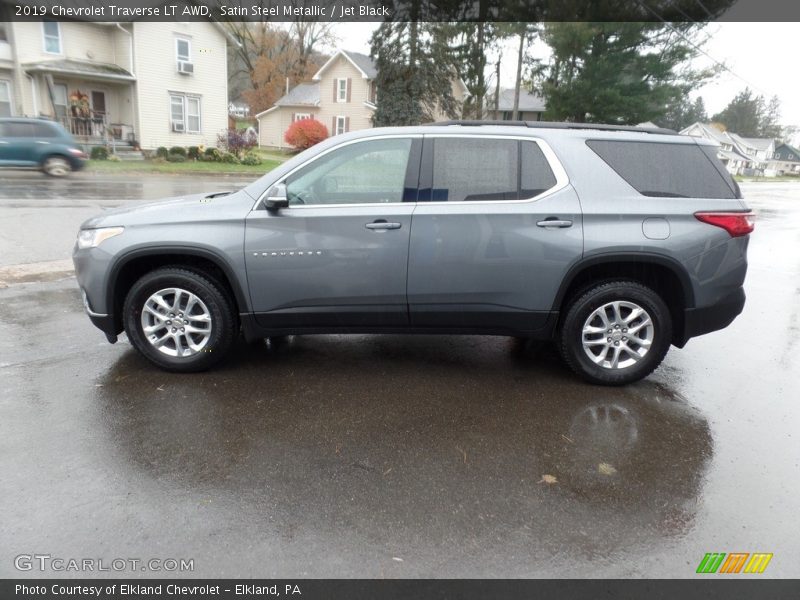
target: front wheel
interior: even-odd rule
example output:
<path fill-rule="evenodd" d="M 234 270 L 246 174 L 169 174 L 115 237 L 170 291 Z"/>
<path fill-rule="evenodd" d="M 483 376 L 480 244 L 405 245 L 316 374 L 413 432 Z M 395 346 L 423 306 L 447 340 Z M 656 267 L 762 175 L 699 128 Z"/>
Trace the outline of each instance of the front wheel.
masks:
<path fill-rule="evenodd" d="M 165 267 L 146 274 L 133 285 L 126 298 L 123 311 L 125 329 L 133 346 L 150 361 L 167 370 L 179 372 L 193 372 L 207 369 L 222 359 L 233 344 L 237 330 L 235 312 L 230 300 L 217 283 L 197 272 L 177 267 Z"/>
<path fill-rule="evenodd" d="M 68 175 L 72 170 L 71 165 L 67 159 L 59 156 L 53 156 L 46 158 L 42 164 L 42 170 L 48 175 L 55 177 L 62 177 Z"/>
<path fill-rule="evenodd" d="M 636 282 L 619 281 L 600 284 L 586 291 L 569 305 L 559 332 L 559 350 L 565 361 L 573 371 L 591 383 L 603 385 L 622 385 L 640 380 L 650 374 L 661 363 L 669 348 L 672 338 L 672 320 L 668 308 L 660 296 L 651 289 Z"/>

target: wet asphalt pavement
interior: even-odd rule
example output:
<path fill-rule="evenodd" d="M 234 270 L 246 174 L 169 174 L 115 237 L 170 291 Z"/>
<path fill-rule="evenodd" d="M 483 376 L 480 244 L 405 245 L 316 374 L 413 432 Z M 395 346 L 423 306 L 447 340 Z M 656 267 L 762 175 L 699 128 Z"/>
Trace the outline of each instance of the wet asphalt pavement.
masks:
<path fill-rule="evenodd" d="M 800 184 L 761 183 L 742 186 L 759 219 L 751 242 L 746 311 L 727 329 L 691 341 L 683 350 L 672 348 L 663 365 L 646 381 L 616 390 L 579 383 L 550 351 L 502 337 L 396 336 L 304 336 L 276 344 L 239 345 L 236 355 L 212 372 L 196 375 L 169 374 L 155 369 L 132 350 L 124 337 L 111 347 L 83 314 L 74 279 L 14 285 L 0 291 L 0 577 L 40 575 L 15 571 L 12 558 L 21 553 L 45 553 L 64 558 L 194 558 L 194 577 L 691 577 L 705 552 L 771 552 L 775 555 L 762 577 L 800 577 L 800 431 L 800 252 Z M 120 201 L 96 197 L 131 188 L 131 195 L 187 193 L 206 181 L 163 178 L 146 182 L 109 183 L 102 193 L 90 179 L 61 198 L 57 189 L 43 203 L 31 196 L 0 200 L 0 233 L 5 241 L 26 222 L 35 229 L 44 213 L 61 225 L 49 234 L 55 239 L 79 217 Z M 42 247 L 42 261 L 67 257 L 68 250 Z M 226 188 L 230 179 L 198 190 Z"/>

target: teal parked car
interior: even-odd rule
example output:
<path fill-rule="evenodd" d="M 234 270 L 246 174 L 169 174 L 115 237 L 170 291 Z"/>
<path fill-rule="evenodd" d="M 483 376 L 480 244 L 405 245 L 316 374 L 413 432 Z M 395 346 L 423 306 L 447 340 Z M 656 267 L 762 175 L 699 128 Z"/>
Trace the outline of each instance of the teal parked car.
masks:
<path fill-rule="evenodd" d="M 61 177 L 85 167 L 87 155 L 70 134 L 58 123 L 45 119 L 23 118 L 1 118 L 0 123 L 0 167 L 13 168 L 38 168 L 50 176 Z"/>

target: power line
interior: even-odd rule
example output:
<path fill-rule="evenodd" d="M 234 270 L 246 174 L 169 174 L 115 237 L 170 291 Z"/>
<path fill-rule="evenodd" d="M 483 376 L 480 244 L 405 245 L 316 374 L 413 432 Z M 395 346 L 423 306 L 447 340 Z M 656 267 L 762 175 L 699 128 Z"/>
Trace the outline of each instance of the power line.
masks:
<path fill-rule="evenodd" d="M 725 64 L 719 61 L 712 56 L 678 30 L 652 9 L 640 0 L 636 0 L 637 4 L 644 8 L 696 50 L 705 56 L 718 66 L 746 84 L 749 87 L 761 92 L 767 96 L 773 96 L 770 93 L 749 81 L 735 72 Z"/>

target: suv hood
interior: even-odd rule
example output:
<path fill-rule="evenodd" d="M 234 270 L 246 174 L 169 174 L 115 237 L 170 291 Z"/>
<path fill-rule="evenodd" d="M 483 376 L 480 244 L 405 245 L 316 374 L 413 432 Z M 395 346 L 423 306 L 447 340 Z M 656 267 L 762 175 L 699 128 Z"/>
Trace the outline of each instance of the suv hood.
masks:
<path fill-rule="evenodd" d="M 252 207 L 255 200 L 242 190 L 235 192 L 225 192 L 203 193 L 164 199 L 143 204 L 134 204 L 106 211 L 83 222 L 80 228 L 85 229 L 104 227 L 194 222 L 245 217 Z"/>

